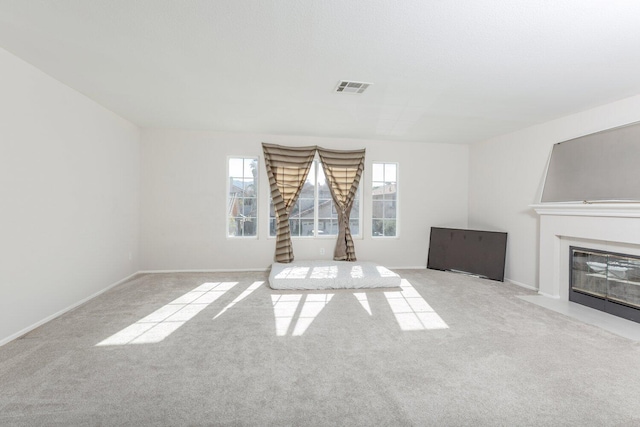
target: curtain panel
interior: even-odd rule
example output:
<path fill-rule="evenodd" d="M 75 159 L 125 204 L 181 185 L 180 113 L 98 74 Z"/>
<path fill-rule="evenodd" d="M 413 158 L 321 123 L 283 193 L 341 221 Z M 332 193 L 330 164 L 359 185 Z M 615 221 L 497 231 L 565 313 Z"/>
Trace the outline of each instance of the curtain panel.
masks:
<path fill-rule="evenodd" d="M 289 221 L 289 215 L 302 189 L 314 159 L 316 147 L 288 147 L 272 144 L 262 143 L 265 163 L 270 185 L 270 189 L 277 220 L 277 226 L 275 262 L 288 263 L 294 260 Z"/>
<path fill-rule="evenodd" d="M 348 151 L 340 150 L 331 150 L 318 147 L 318 152 L 329 188 L 338 213 L 338 236 L 334 253 L 334 261 L 356 261 L 355 249 L 350 228 L 350 215 L 364 167 L 365 149 Z"/>

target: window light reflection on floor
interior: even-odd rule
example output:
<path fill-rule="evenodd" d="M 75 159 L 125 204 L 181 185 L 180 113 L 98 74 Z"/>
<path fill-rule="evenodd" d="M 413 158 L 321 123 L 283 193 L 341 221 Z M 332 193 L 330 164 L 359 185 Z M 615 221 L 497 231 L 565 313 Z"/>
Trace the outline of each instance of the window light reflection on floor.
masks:
<path fill-rule="evenodd" d="M 271 295 L 275 319 L 276 335 L 279 336 L 285 336 L 297 310 L 300 299 L 302 298 L 302 294 L 286 294 L 282 295 Z"/>
<path fill-rule="evenodd" d="M 395 277 L 396 275 L 397 274 L 390 270 L 385 267 L 381 266 L 376 266 L 376 268 L 381 278 L 382 277 Z"/>
<path fill-rule="evenodd" d="M 366 294 L 367 293 L 355 293 L 353 294 L 365 310 L 370 316 L 372 315 L 372 311 L 369 304 Z"/>
<path fill-rule="evenodd" d="M 256 281 L 251 285 L 230 303 L 226 306 L 213 318 L 214 320 L 220 316 L 225 312 L 236 304 L 244 299 L 261 286 L 265 282 L 261 281 Z"/>
<path fill-rule="evenodd" d="M 304 296 L 304 300 L 302 294 L 282 294 L 278 295 L 271 295 L 274 313 L 276 332 L 276 336 L 286 336 L 288 333 L 295 318 L 296 319 L 292 334 L 292 336 L 299 336 L 303 335 L 311 324 L 331 300 L 334 294 L 308 294 Z"/>
<path fill-rule="evenodd" d="M 301 267 L 297 266 L 295 267 L 289 267 L 285 268 L 274 277 L 277 279 L 288 279 L 286 278 L 295 279 L 301 279 L 306 278 L 310 267 Z"/>
<path fill-rule="evenodd" d="M 350 275 L 353 278 L 362 278 L 364 277 L 364 273 L 361 265 L 356 265 L 351 268 Z"/>
<path fill-rule="evenodd" d="M 239 282 L 218 282 L 214 283 L 204 283 L 191 291 L 185 294 L 138 321 L 99 343 L 95 346 L 101 346 L 157 343 L 163 340 L 236 285 Z"/>
<path fill-rule="evenodd" d="M 439 329 L 447 329 L 448 325 L 443 320 L 429 305 L 405 278 L 401 280 L 401 291 L 385 292 L 385 296 L 400 327 L 404 331 L 430 330 Z"/>
<path fill-rule="evenodd" d="M 304 333 L 319 314 L 331 300 L 334 294 L 308 294 L 305 299 L 292 334 L 294 336 L 302 336 Z"/>
<path fill-rule="evenodd" d="M 313 267 L 310 278 L 313 279 L 332 279 L 338 277 L 338 268 L 336 264 L 332 266 L 327 266 Z"/>

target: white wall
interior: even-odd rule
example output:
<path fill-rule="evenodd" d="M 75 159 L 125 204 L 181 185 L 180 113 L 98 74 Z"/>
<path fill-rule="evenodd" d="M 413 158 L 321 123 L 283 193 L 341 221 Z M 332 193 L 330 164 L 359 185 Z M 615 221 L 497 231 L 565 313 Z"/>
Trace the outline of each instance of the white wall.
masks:
<path fill-rule="evenodd" d="M 139 131 L 135 126 L 38 70 L 4 50 L 0 51 L 0 345 L 20 335 L 45 320 L 95 294 L 138 270 L 138 251 Z"/>
<path fill-rule="evenodd" d="M 538 273 L 539 247 L 538 243 L 539 221 L 536 213 L 528 206 L 539 202 L 539 195 L 548 158 L 553 144 L 569 139 L 640 120 L 640 96 L 636 96 L 542 124 L 470 146 L 469 193 L 469 227 L 474 228 L 487 228 L 509 232 L 505 278 L 532 287 L 538 288 Z"/>
<path fill-rule="evenodd" d="M 467 223 L 468 147 L 456 145 L 369 141 L 363 140 L 224 133 L 157 130 L 145 130 L 142 135 L 141 220 L 141 269 L 149 270 L 265 269 L 272 263 L 276 240 L 268 237 L 268 182 L 262 156 L 261 142 L 289 145 L 318 145 L 328 148 L 346 149 L 367 148 L 362 188 L 371 188 L 370 166 L 372 161 L 399 162 L 399 190 L 400 234 L 398 239 L 374 239 L 370 237 L 371 227 L 370 195 L 365 191 L 364 208 L 364 238 L 355 240 L 356 252 L 359 259 L 377 261 L 391 267 L 426 267 L 430 226 L 450 226 L 465 227 Z M 226 234 L 226 177 L 228 156 L 260 156 L 259 230 L 257 239 L 227 239 Z M 331 259 L 336 238 L 293 239 L 295 259 Z M 320 256 L 320 248 L 325 248 L 325 256 Z"/>

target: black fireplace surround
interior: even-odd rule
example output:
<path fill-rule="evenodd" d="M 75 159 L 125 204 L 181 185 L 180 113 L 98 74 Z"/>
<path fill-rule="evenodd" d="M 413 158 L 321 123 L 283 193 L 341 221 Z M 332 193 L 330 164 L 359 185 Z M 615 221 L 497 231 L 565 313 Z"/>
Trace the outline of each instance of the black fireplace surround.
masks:
<path fill-rule="evenodd" d="M 605 312 L 640 323 L 640 256 L 608 252 L 599 250 L 570 246 L 570 277 L 569 300 Z"/>

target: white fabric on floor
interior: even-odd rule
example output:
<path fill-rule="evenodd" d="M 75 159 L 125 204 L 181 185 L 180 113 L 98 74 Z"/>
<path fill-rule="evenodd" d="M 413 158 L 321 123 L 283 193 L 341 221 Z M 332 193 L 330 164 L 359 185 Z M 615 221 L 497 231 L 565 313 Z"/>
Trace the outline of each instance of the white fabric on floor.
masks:
<path fill-rule="evenodd" d="M 282 290 L 289 289 L 307 290 L 330 289 L 354 289 L 399 287 L 401 282 L 399 275 L 384 267 L 372 262 L 356 262 L 324 260 L 320 261 L 297 261 L 290 263 L 273 263 L 269 277 L 270 288 Z"/>

